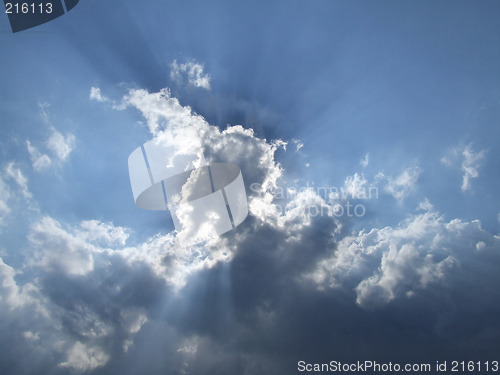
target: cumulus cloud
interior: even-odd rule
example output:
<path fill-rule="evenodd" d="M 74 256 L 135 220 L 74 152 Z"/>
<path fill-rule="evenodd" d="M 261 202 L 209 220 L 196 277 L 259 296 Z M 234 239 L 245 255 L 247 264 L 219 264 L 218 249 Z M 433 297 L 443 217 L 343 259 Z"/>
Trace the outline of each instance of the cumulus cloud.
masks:
<path fill-rule="evenodd" d="M 330 257 L 319 262 L 315 271 L 307 275 L 320 288 L 341 288 L 347 286 L 355 289 L 357 296 L 357 303 L 363 306 L 380 306 L 396 298 L 411 297 L 415 292 L 443 279 L 464 262 L 468 262 L 470 257 L 474 257 L 473 249 L 488 248 L 490 252 L 500 247 L 500 238 L 489 233 L 482 228 L 479 221 L 466 222 L 456 219 L 448 222 L 432 208 L 427 199 L 419 205 L 419 209 L 425 212 L 410 216 L 396 227 L 375 228 L 345 237 L 338 243 L 336 252 Z"/>
<path fill-rule="evenodd" d="M 178 143 L 181 147 L 178 151 L 182 153 L 191 153 L 202 147 L 205 158 L 209 163 L 220 162 L 234 163 L 240 166 L 246 184 L 259 183 L 266 191 L 276 187 L 276 182 L 282 175 L 282 168 L 275 160 L 275 152 L 280 148 L 284 148 L 286 143 L 280 140 L 270 142 L 256 137 L 252 129 L 246 129 L 239 125 L 230 126 L 221 131 L 218 127 L 209 125 L 203 117 L 192 112 L 190 106 L 182 106 L 177 98 L 171 96 L 170 90 L 164 89 L 157 93 L 150 93 L 145 90 L 130 90 L 123 100 L 124 105 L 134 107 L 139 110 L 146 120 L 149 130 L 155 139 Z"/>
<path fill-rule="evenodd" d="M 178 82 L 182 82 L 186 78 L 188 83 L 193 86 L 203 88 L 207 90 L 211 90 L 210 81 L 210 76 L 204 73 L 204 65 L 194 62 L 189 62 L 180 64 L 175 60 L 171 64 L 171 70 L 170 75 L 171 79 Z"/>
<path fill-rule="evenodd" d="M 450 149 L 447 154 L 441 160 L 442 163 L 453 168 L 459 165 L 463 173 L 461 189 L 463 191 L 470 191 L 472 187 L 471 184 L 471 180 L 479 177 L 479 170 L 486 155 L 486 150 L 482 150 L 477 152 L 472 149 L 472 144 L 463 145 Z"/>
<path fill-rule="evenodd" d="M 26 140 L 27 149 L 31 159 L 33 167 L 36 171 L 42 171 L 56 165 L 60 165 L 68 159 L 69 155 L 73 149 L 76 139 L 74 135 L 70 133 L 64 135 L 52 127 L 51 130 L 51 134 L 45 144 L 46 149 L 52 154 L 52 157 L 39 151 L 38 147 L 33 146 L 30 140 Z"/>
<path fill-rule="evenodd" d="M 259 225 L 268 226 L 281 235 L 286 235 L 289 241 L 302 239 L 302 232 L 313 225 L 310 207 L 327 208 L 323 222 L 327 221 L 332 231 L 329 235 L 330 240 L 338 235 L 339 223 L 331 216 L 330 202 L 317 194 L 312 188 L 295 195 L 291 201 L 286 203 L 286 210 L 278 210 L 272 190 L 277 187 L 283 172 L 280 166 L 274 160 L 274 154 L 280 143 L 269 143 L 256 139 L 252 131 L 238 126 L 233 126 L 223 131 L 209 125 L 201 116 L 193 114 L 189 107 L 184 107 L 166 91 L 150 94 L 143 90 L 134 90 L 125 97 L 125 102 L 136 107 L 148 121 L 149 130 L 155 135 L 159 135 L 175 126 L 182 129 L 192 125 L 203 141 L 208 156 L 216 160 L 229 160 L 241 164 L 246 177 L 254 172 L 260 177 L 253 177 L 249 181 L 259 181 L 260 193 L 249 197 L 250 214 L 257 219 L 254 230 L 259 231 Z M 459 258 L 443 251 L 449 244 L 434 241 L 434 248 L 429 246 L 430 238 L 452 238 L 449 231 L 455 226 L 460 226 L 460 221 L 444 223 L 443 218 L 436 213 L 429 201 L 425 200 L 418 207 L 425 212 L 408 219 L 397 228 L 373 229 L 356 237 L 348 236 L 337 243 L 337 256 L 347 253 L 344 263 L 334 264 L 332 260 L 324 263 L 336 277 L 342 278 L 353 270 L 373 266 L 372 272 L 360 279 L 355 287 L 358 304 L 365 306 L 388 302 L 398 297 L 411 295 L 416 289 L 425 287 L 442 279 L 450 269 L 459 264 Z M 377 181 L 386 180 L 385 188 L 396 200 L 403 200 L 411 192 L 421 172 L 420 168 L 411 166 L 395 177 L 378 176 Z M 357 174 L 346 178 L 344 185 L 345 198 L 362 199 L 370 185 L 363 175 Z M 349 264 L 351 256 L 379 260 L 371 263 Z M 370 258 L 365 252 L 365 246 L 371 240 L 376 241 L 369 247 L 374 255 Z M 323 284 L 327 277 L 318 270 L 313 278 L 323 280 L 318 284 Z M 431 233 L 438 228 L 447 228 L 446 235 Z M 330 286 L 336 285 L 335 279 L 329 279 Z M 478 222 L 461 224 L 477 226 Z M 254 152 L 256 157 L 247 157 Z M 360 242 L 359 250 L 354 250 Z M 353 269 L 344 269 L 348 265 Z"/>

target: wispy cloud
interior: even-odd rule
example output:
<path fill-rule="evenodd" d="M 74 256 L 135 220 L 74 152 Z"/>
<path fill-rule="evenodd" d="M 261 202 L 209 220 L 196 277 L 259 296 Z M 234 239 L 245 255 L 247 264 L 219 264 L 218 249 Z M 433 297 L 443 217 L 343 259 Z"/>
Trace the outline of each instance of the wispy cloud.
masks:
<path fill-rule="evenodd" d="M 93 346 L 77 341 L 72 347 L 68 349 L 66 353 L 67 357 L 66 361 L 59 364 L 60 367 L 67 368 L 81 372 L 93 370 L 104 365 L 109 359 L 109 355 L 98 346 Z"/>
<path fill-rule="evenodd" d="M 479 170 L 486 155 L 486 150 L 482 150 L 477 152 L 472 149 L 472 144 L 463 145 L 450 149 L 446 155 L 441 160 L 442 163 L 453 168 L 459 165 L 463 173 L 461 189 L 463 192 L 472 190 L 472 179 L 479 178 Z"/>
<path fill-rule="evenodd" d="M 471 186 L 471 179 L 478 178 L 479 176 L 479 169 L 486 154 L 486 151 L 484 150 L 477 152 L 473 151 L 470 145 L 467 145 L 462 152 L 463 160 L 461 166 L 462 170 L 464 173 L 463 178 L 463 182 L 461 187 L 462 191 L 470 190 Z"/>
<path fill-rule="evenodd" d="M 52 130 L 52 134 L 48 140 L 46 144 L 49 150 L 55 155 L 58 160 L 63 162 L 66 161 L 69 155 L 73 149 L 75 141 L 75 138 L 73 134 L 69 133 L 65 135 L 62 134 L 53 128 Z"/>
<path fill-rule="evenodd" d="M 418 205 L 417 211 L 396 225 L 351 232 L 351 226 L 330 215 L 309 215 L 307 209 L 328 207 L 329 202 L 312 188 L 299 192 L 287 202 L 285 213 L 276 208 L 274 191 L 283 181 L 286 172 L 276 159 L 276 150 L 284 148 L 286 142 L 261 139 L 251 130 L 237 125 L 221 130 L 183 105 L 166 89 L 159 92 L 132 89 L 123 99 L 123 108 L 139 109 L 154 139 L 174 141 L 182 152 L 189 152 L 195 135 L 202 140 L 208 161 L 229 161 L 240 165 L 247 184 L 257 183 L 263 191 L 249 193 L 250 216 L 240 228 L 201 246 L 179 247 L 175 240 L 175 233 L 158 234 L 138 243 L 129 238 L 130 229 L 93 219 L 70 224 L 47 215 L 32 219 L 26 243 L 29 258 L 22 267 L 23 278 L 15 278 L 20 271 L 0 258 L 0 307 L 6 322 L 22 329 L 22 339 L 33 348 L 30 358 L 49 358 L 64 372 L 114 372 L 120 360 L 133 361 L 138 353 L 150 350 L 152 360 L 168 358 L 171 371 L 181 373 L 193 366 L 227 369 L 227 363 L 234 363 L 234 374 L 243 368 L 258 370 L 271 363 L 278 368 L 286 361 L 274 352 L 252 354 L 247 350 L 271 339 L 276 346 L 302 347 L 304 340 L 311 346 L 319 339 L 309 333 L 320 325 L 341 333 L 347 321 L 355 331 L 350 347 L 357 347 L 360 340 L 378 342 L 380 332 L 394 328 L 394 319 L 379 319 L 367 335 L 365 325 L 358 328 L 364 317 L 372 319 L 370 307 L 390 312 L 390 307 L 416 307 L 416 315 L 430 294 L 440 295 L 454 277 L 462 277 L 476 287 L 480 281 L 477 272 L 500 245 L 497 237 L 482 229 L 479 221 L 445 220 L 426 199 Z M 388 192 L 399 200 L 407 196 L 418 180 L 420 168 L 408 168 L 395 177 L 381 175 L 372 184 L 387 185 Z M 64 146 L 67 137 L 52 134 L 45 144 L 47 153 L 56 161 L 68 159 L 72 148 Z M 361 172 L 344 179 L 345 199 L 362 195 L 371 185 Z M 28 185 L 23 175 L 14 163 L 3 176 L 7 184 Z M 342 348 L 335 346 L 339 339 L 324 335 L 322 343 L 342 354 Z M 435 326 L 419 321 L 416 330 L 426 329 L 432 339 Z M 138 370 L 160 368 L 165 363 L 141 363 Z M 473 307 L 482 312 L 489 308 L 488 300 Z M 154 348 L 146 347 L 150 333 L 157 344 Z M 462 289 L 454 292 L 462 302 Z M 485 283 L 497 280 L 494 273 Z M 410 329 L 403 322 L 397 328 Z M 8 341 L 13 330 L 6 330 Z M 309 303 L 290 303 L 305 300 Z"/>
<path fill-rule="evenodd" d="M 4 181 L 1 175 L 0 177 L 0 224 L 2 224 L 5 217 L 7 215 L 10 213 L 11 209 L 8 204 L 9 199 L 10 201 L 11 196 L 11 192 L 8 186 Z"/>
<path fill-rule="evenodd" d="M 411 167 L 404 170 L 401 174 L 396 177 L 387 176 L 387 177 L 380 173 L 377 175 L 377 179 L 381 179 L 385 178 L 387 182 L 385 186 L 385 190 L 390 194 L 397 200 L 401 201 L 405 199 L 413 189 L 421 173 L 421 169 L 418 167 Z"/>
<path fill-rule="evenodd" d="M 33 168 L 37 171 L 42 171 L 54 165 L 60 165 L 67 160 L 72 150 L 73 150 L 76 138 L 73 134 L 69 133 L 64 135 L 52 127 L 51 130 L 51 134 L 45 144 L 46 149 L 52 154 L 52 157 L 45 153 L 40 152 L 37 146 L 33 146 L 30 140 L 26 140 L 26 146 L 32 162 Z"/>
<path fill-rule="evenodd" d="M 364 168 L 366 168 L 368 166 L 369 162 L 369 154 L 368 152 L 362 160 L 361 158 L 360 165 Z"/>
<path fill-rule="evenodd" d="M 179 65 L 175 59 L 171 64 L 171 70 L 170 75 L 171 79 L 178 82 L 182 82 L 184 79 L 184 77 L 187 78 L 187 82 L 191 85 L 209 90 L 211 89 L 210 80 L 210 76 L 204 73 L 204 65 L 194 62 L 187 62 Z"/>
<path fill-rule="evenodd" d="M 16 166 L 15 162 L 9 162 L 0 173 L 0 224 L 2 224 L 4 219 L 11 211 L 11 205 L 21 197 L 27 200 L 31 200 L 32 195 L 28 187 L 28 179 L 25 177 L 20 168 Z"/>
<path fill-rule="evenodd" d="M 292 138 L 292 143 L 296 145 L 296 152 L 300 151 L 304 146 L 304 143 L 299 140 L 294 138 L 293 140 Z"/>
<path fill-rule="evenodd" d="M 32 195 L 28 187 L 28 182 L 27 178 L 26 178 L 18 167 L 16 167 L 14 162 L 9 162 L 6 168 L 6 175 L 13 179 L 21 190 L 22 195 L 26 198 L 28 199 L 32 197 Z"/>
<path fill-rule="evenodd" d="M 368 182 L 365 177 L 361 174 L 356 173 L 352 176 L 347 176 L 344 182 L 344 190 L 342 193 L 342 198 L 344 199 L 349 198 L 358 199 L 361 197 L 365 197 L 367 189 Z"/>
<path fill-rule="evenodd" d="M 33 168 L 37 171 L 41 171 L 48 168 L 52 165 L 52 160 L 47 154 L 43 154 L 39 151 L 37 147 L 31 145 L 31 142 L 27 139 L 26 144 L 27 150 L 30 156 L 32 162 Z"/>
<path fill-rule="evenodd" d="M 49 122 L 49 114 L 48 109 L 50 106 L 50 104 L 45 102 L 39 102 L 38 104 L 40 111 L 40 116 L 42 120 L 45 124 L 48 124 Z"/>
<path fill-rule="evenodd" d="M 110 100 L 106 97 L 107 96 L 102 95 L 100 88 L 95 87 L 91 87 L 90 94 L 90 100 L 94 100 L 100 102 L 106 102 Z"/>

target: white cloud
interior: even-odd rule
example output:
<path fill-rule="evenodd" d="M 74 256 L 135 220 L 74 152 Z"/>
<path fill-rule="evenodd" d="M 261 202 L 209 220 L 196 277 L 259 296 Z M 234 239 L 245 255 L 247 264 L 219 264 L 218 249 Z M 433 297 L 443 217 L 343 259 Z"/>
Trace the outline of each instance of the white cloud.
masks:
<path fill-rule="evenodd" d="M 201 64 L 193 62 L 190 62 L 182 64 L 178 64 L 176 60 L 174 60 L 171 65 L 171 69 L 170 78 L 176 81 L 182 82 L 184 76 L 187 76 L 188 83 L 196 87 L 203 88 L 209 90 L 211 89 L 210 82 L 210 77 L 208 74 L 204 74 L 204 66 Z"/>
<path fill-rule="evenodd" d="M 244 179 L 251 182 L 253 178 L 248 179 L 252 173 L 259 174 L 258 179 L 272 175 L 271 180 L 281 177 L 281 169 L 274 159 L 274 154 L 278 148 L 285 147 L 286 143 L 280 140 L 270 142 L 256 137 L 252 129 L 245 129 L 241 125 L 229 126 L 221 132 L 216 126 L 209 125 L 203 117 L 192 112 L 190 106 L 182 106 L 176 98 L 171 96 L 170 90 L 164 89 L 157 93 L 150 93 L 145 90 L 131 90 L 123 99 L 123 105 L 132 106 L 138 109 L 146 120 L 149 129 L 156 139 L 178 144 L 180 153 L 189 154 L 204 147 L 205 158 L 214 161 L 232 162 L 240 166 L 244 172 Z"/>
<path fill-rule="evenodd" d="M 479 177 L 479 170 L 486 155 L 486 150 L 482 150 L 478 152 L 473 151 L 471 144 L 463 145 L 450 149 L 446 155 L 441 160 L 442 163 L 453 168 L 459 164 L 463 173 L 461 189 L 463 191 L 470 191 L 472 187 L 471 184 L 471 180 Z"/>
<path fill-rule="evenodd" d="M 200 143 L 192 141 L 200 138 L 204 149 L 205 158 L 210 162 L 231 162 L 240 166 L 247 186 L 256 183 L 261 187 L 261 193 L 249 196 L 249 211 L 259 222 L 291 234 L 291 238 L 295 235 L 293 231 L 299 231 L 311 225 L 312 219 L 308 212 L 308 208 L 328 208 L 327 203 L 312 190 L 303 191 L 286 204 L 285 211 L 276 208 L 272 191 L 276 189 L 279 180 L 282 176 L 282 169 L 275 159 L 275 154 L 278 149 L 286 146 L 285 142 L 278 140 L 271 142 L 256 137 L 252 129 L 246 129 L 239 125 L 229 126 L 223 132 L 214 126 L 209 125 L 202 116 L 193 114 L 190 107 L 182 106 L 177 99 L 172 97 L 168 88 L 156 93 L 150 93 L 145 90 L 130 90 L 123 100 L 124 105 L 136 107 L 145 118 L 149 129 L 156 139 L 178 139 L 179 152 L 190 153 L 200 147 Z M 199 270 L 211 267 L 218 262 L 231 260 L 235 250 L 234 246 L 225 242 L 224 238 L 218 238 L 204 247 L 179 248 L 176 244 L 174 234 L 152 238 L 146 243 L 122 250 L 118 253 L 131 264 L 139 262 L 148 264 L 156 274 L 178 289 L 184 286 L 190 275 Z"/>
<path fill-rule="evenodd" d="M 115 249 L 120 246 L 124 246 L 129 236 L 128 229 L 108 223 L 103 223 L 96 220 L 82 221 L 79 227 L 66 229 L 56 220 L 46 215 L 34 224 L 29 235 L 30 243 L 35 247 L 35 263 L 43 268 L 48 272 L 56 271 L 71 275 L 84 275 L 94 270 L 94 259 L 96 255 L 104 252 L 113 251 L 106 246 L 111 246 Z"/>
<path fill-rule="evenodd" d="M 451 275 L 450 270 L 460 266 L 461 262 L 469 262 L 469 258 L 475 254 L 475 250 L 490 251 L 500 246 L 500 237 L 491 234 L 482 229 L 479 221 L 465 222 L 458 219 L 447 222 L 437 212 L 433 211 L 428 201 L 420 205 L 420 209 L 428 208 L 425 212 L 410 216 L 396 227 L 374 228 L 367 232 L 363 231 L 344 238 L 340 241 L 331 256 L 319 262 L 315 270 L 306 275 L 306 279 L 312 280 L 321 289 L 344 287 L 352 287 L 357 295 L 357 303 L 366 307 L 382 305 L 396 298 L 409 297 L 419 290 L 423 289 Z"/>
<path fill-rule="evenodd" d="M 99 102 L 106 102 L 110 100 L 105 96 L 102 95 L 101 92 L 100 88 L 92 87 L 91 87 L 89 99 L 90 97 L 90 100 L 95 100 Z"/>
<path fill-rule="evenodd" d="M 34 224 L 28 237 L 34 249 L 32 265 L 41 267 L 46 272 L 51 273 L 55 272 L 73 276 L 82 276 L 87 275 L 95 270 L 96 258 L 117 255 L 123 259 L 131 266 L 142 264 L 148 266 L 155 275 L 177 289 L 182 288 L 193 273 L 202 269 L 210 268 L 219 262 L 229 261 L 233 254 L 223 239 L 217 238 L 200 246 L 184 247 L 179 246 L 173 234 L 155 236 L 144 242 L 131 247 L 123 247 L 129 236 L 127 228 L 115 226 L 111 223 L 102 223 L 96 220 L 82 221 L 78 227 L 66 229 L 56 220 L 47 216 L 42 218 Z"/>
<path fill-rule="evenodd" d="M 420 168 L 416 167 L 411 167 L 404 170 L 400 175 L 395 178 L 387 177 L 387 183 L 384 189 L 393 196 L 397 200 L 401 200 L 405 199 L 412 190 L 419 177 L 421 172 Z"/>
<path fill-rule="evenodd" d="M 177 130 L 185 137 L 184 141 L 189 145 L 189 136 L 199 136 L 199 134 L 187 133 L 188 129 L 198 129 L 201 131 L 208 125 L 202 117 L 197 115 L 193 114 L 189 106 L 181 106 L 177 98 L 171 96 L 170 89 L 163 89 L 157 93 L 150 93 L 142 89 L 140 90 L 130 90 L 128 94 L 123 99 L 123 105 L 128 106 L 132 106 L 141 111 L 147 122 L 150 132 L 154 135 L 158 135 L 159 132 L 167 128 L 167 124 L 174 134 Z"/>

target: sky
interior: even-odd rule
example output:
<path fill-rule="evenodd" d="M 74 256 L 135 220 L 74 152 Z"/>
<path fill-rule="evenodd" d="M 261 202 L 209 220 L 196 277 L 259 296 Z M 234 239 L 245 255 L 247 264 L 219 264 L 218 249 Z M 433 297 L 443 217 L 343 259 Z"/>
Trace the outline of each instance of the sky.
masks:
<path fill-rule="evenodd" d="M 13 34 L 6 14 L 0 20 L 0 374 L 286 374 L 315 373 L 313 364 L 376 362 L 380 364 L 446 364 L 450 374 L 453 361 L 470 361 L 493 364 L 500 354 L 500 149 L 500 4 L 496 1 L 242 1 L 110 1 L 82 0 L 69 13 L 42 25 Z M 187 129 L 198 134 L 206 161 L 234 163 L 240 167 L 246 190 L 249 214 L 243 223 L 225 234 L 187 247 L 179 244 L 170 211 L 147 211 L 134 205 L 127 163 L 130 153 L 148 141 L 181 132 L 180 148 L 189 146 Z"/>

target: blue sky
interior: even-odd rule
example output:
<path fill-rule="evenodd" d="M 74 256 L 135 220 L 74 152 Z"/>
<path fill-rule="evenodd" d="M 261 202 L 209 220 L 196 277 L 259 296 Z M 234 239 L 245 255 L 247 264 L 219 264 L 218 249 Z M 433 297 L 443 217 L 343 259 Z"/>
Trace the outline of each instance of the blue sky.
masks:
<path fill-rule="evenodd" d="M 140 3 L 82 0 L 71 12 L 43 25 L 13 34 L 6 16 L 0 18 L 0 92 L 0 318 L 0 369 L 9 374 L 40 373 L 285 374 L 297 372 L 297 361 L 318 363 L 375 359 L 403 363 L 412 361 L 495 360 L 500 347 L 498 273 L 500 262 L 500 156 L 497 144 L 500 137 L 500 7 L 497 2 L 291 1 L 260 2 L 198 1 L 170 2 L 146 0 Z M 173 122 L 193 127 L 201 133 L 206 159 L 239 164 L 248 194 L 249 216 L 239 227 L 220 237 L 192 247 L 178 247 L 170 213 L 141 210 L 134 204 L 127 167 L 129 153 L 149 140 L 170 133 Z M 312 208 L 326 211 L 357 204 L 364 215 L 310 215 Z M 359 195 L 370 190 L 378 192 L 371 200 Z M 340 192 L 340 196 L 324 196 L 323 191 Z"/>

